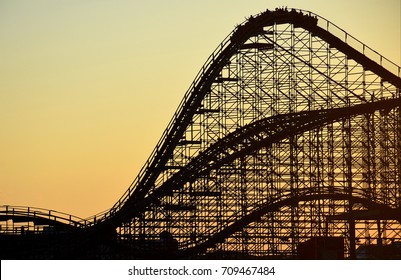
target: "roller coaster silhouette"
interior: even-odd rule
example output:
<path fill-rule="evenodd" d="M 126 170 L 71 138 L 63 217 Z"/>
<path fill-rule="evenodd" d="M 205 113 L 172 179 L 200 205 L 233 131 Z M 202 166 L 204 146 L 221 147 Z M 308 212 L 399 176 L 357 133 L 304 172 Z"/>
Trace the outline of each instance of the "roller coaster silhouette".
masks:
<path fill-rule="evenodd" d="M 311 259 L 401 258 L 401 155 L 400 68 L 329 21 L 309 11 L 277 9 L 253 16 L 235 28 L 209 57 L 188 90 L 163 135 L 137 177 L 122 197 L 111 209 L 87 219 L 80 218 L 50 210 L 27 207 L 2 206 L 0 210 L 0 233 L 1 259 L 97 259 L 232 258 Z"/>

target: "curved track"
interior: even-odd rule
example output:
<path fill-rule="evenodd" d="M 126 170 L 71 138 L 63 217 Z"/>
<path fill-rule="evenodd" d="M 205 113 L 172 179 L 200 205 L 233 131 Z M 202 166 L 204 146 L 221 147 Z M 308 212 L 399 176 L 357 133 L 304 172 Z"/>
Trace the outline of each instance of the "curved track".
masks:
<path fill-rule="evenodd" d="M 280 196 L 270 201 L 270 202 L 259 209 L 232 223 L 225 228 L 198 245 L 194 247 L 183 250 L 183 255 L 193 256 L 204 252 L 209 248 L 215 247 L 217 243 L 224 243 L 225 239 L 229 237 L 236 232 L 241 230 L 245 227 L 254 222 L 259 220 L 262 216 L 272 212 L 274 212 L 285 206 L 297 205 L 301 202 L 315 201 L 326 199 L 344 201 L 352 201 L 352 203 L 358 203 L 365 206 L 369 210 L 378 210 L 382 212 L 385 212 L 393 217 L 399 222 L 401 222 L 401 213 L 400 209 L 394 209 L 386 205 L 375 202 L 362 196 L 350 195 L 345 193 L 340 189 L 331 188 L 328 190 L 318 193 L 314 190 L 303 190 L 303 192 L 296 195 L 290 192 L 281 194 Z M 327 221 L 329 221 L 329 217 L 326 217 Z"/>
<path fill-rule="evenodd" d="M 329 221 L 327 226 L 323 225 L 329 216 L 373 209 L 396 211 L 401 208 L 401 159 L 400 68 L 324 18 L 307 11 L 277 9 L 252 16 L 229 34 L 207 60 L 184 97 L 172 119 L 139 175 L 121 198 L 111 209 L 85 220 L 44 210 L 34 211 L 30 208 L 7 208 L 0 212 L 0 220 L 59 227 L 66 231 L 81 227 L 83 235 L 73 245 L 79 247 L 88 240 L 95 240 L 104 246 L 115 239 L 137 257 L 147 250 L 146 256 L 152 255 L 152 250 L 160 250 L 160 238 L 167 232 L 185 254 L 202 254 L 207 251 L 235 251 L 257 256 L 295 256 L 299 243 L 312 236 L 345 236 L 348 256 L 355 257 L 355 239 L 365 240 L 371 232 L 389 232 L 388 240 L 401 240 L 401 227 L 397 218 L 378 217 L 385 220 L 385 226 L 377 229 L 361 221 Z M 138 241 L 144 244 L 138 253 Z"/>
<path fill-rule="evenodd" d="M 260 120 L 240 128 L 221 139 L 220 139 L 204 151 L 200 153 L 194 158 L 183 168 L 172 176 L 160 187 L 149 196 L 137 204 L 141 205 L 139 211 L 149 206 L 160 198 L 169 194 L 174 190 L 180 189 L 187 183 L 193 181 L 214 169 L 218 169 L 222 166 L 240 157 L 254 152 L 262 147 L 270 146 L 284 139 L 345 119 L 348 119 L 358 115 L 362 115 L 381 110 L 388 111 L 401 106 L 401 98 L 395 98 L 393 99 L 383 100 L 365 104 L 356 105 L 351 107 L 326 110 L 310 111 L 276 116 Z"/>
<path fill-rule="evenodd" d="M 0 221 L 4 221 L 11 220 L 15 223 L 27 223 L 31 222 L 37 225 L 51 226 L 59 228 L 66 230 L 77 228 L 84 228 L 88 222 L 85 220 L 78 217 L 52 210 L 40 208 L 17 206 L 0 206 Z"/>
<path fill-rule="evenodd" d="M 150 193 L 158 177 L 163 171 L 174 150 L 194 116 L 198 111 L 205 96 L 209 92 L 211 87 L 220 77 L 222 68 L 229 63 L 230 58 L 243 46 L 248 39 L 256 34 L 263 33 L 266 26 L 273 26 L 277 24 L 290 24 L 310 32 L 312 36 L 317 36 L 346 55 L 349 59 L 353 59 L 362 65 L 365 69 L 373 72 L 384 80 L 388 81 L 397 88 L 401 88 L 401 80 L 399 76 L 383 67 L 378 61 L 386 61 L 381 56 L 375 60 L 347 44 L 346 38 L 354 38 L 345 33 L 345 41 L 335 36 L 325 29 L 318 25 L 318 21 L 325 21 L 327 27 L 336 26 L 311 12 L 294 10 L 289 11 L 280 10 L 276 11 L 267 11 L 256 16 L 239 26 L 224 40 L 218 48 L 209 58 L 187 92 L 177 111 L 142 171 L 121 199 L 107 212 L 96 218 L 99 220 L 106 220 L 118 214 L 114 219 L 119 220 L 119 216 L 125 216 L 129 219 L 133 205 Z M 323 74 L 328 79 L 332 82 L 341 85 L 331 77 Z M 367 52 L 369 48 L 361 43 L 363 50 Z M 400 73 L 399 66 L 395 72 Z M 284 48 L 278 44 L 277 48 Z M 306 62 L 309 67 L 314 67 Z"/>

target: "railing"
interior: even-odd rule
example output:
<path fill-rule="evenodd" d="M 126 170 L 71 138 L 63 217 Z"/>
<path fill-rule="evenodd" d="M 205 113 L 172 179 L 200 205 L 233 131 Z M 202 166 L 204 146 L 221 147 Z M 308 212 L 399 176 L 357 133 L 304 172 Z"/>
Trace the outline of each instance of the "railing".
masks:
<path fill-rule="evenodd" d="M 194 80 L 185 94 L 177 109 L 156 145 L 156 146 L 139 172 L 137 176 L 122 196 L 111 208 L 86 219 L 88 222 L 88 226 L 92 225 L 99 221 L 106 220 L 112 217 L 117 213 L 132 194 L 145 175 L 147 170 L 151 165 L 155 157 L 162 150 L 160 149 L 178 120 L 178 116 L 182 113 L 184 106 L 188 102 L 196 87 L 207 70 L 211 66 L 215 59 L 230 43 L 230 39 L 236 30 L 236 29 L 230 33 L 212 53 L 208 58 L 196 76 Z M 318 15 L 309 11 L 297 9 L 293 9 L 290 11 L 295 11 L 304 15 L 318 18 L 318 26 L 324 29 L 334 35 L 347 44 L 399 77 L 401 77 L 401 68 L 396 64 L 372 49 L 355 38 L 333 23 Z M 255 17 L 262 16 L 265 12 L 260 13 L 254 16 Z M 240 26 L 248 22 L 248 20 L 246 20 L 239 25 Z"/>
<path fill-rule="evenodd" d="M 310 16 L 318 18 L 318 26 L 329 32 L 336 37 L 344 42 L 348 45 L 364 55 L 381 66 L 397 76 L 401 78 L 401 67 L 395 63 L 388 59 L 357 39 L 335 24 L 320 16 L 312 12 L 304 10 L 298 10 L 298 11 Z"/>
<path fill-rule="evenodd" d="M 27 218 L 24 222 L 28 222 L 36 220 L 47 220 L 51 224 L 55 222 L 73 227 L 80 228 L 86 227 L 90 223 L 86 220 L 76 216 L 64 213 L 57 211 L 40 208 L 20 206 L 16 206 L 2 205 L 0 208 L 0 220 L 6 222 L 15 218 Z M 4 233 L 9 230 L 2 228 L 0 231 Z M 11 226 L 12 230 L 14 230 L 15 226 Z M 19 228 L 25 227 L 22 224 Z"/>

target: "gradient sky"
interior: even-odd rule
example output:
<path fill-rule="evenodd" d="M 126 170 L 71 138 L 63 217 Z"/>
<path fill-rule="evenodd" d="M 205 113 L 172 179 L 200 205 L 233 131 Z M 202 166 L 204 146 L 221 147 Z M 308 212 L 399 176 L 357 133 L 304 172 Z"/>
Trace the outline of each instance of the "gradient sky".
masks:
<path fill-rule="evenodd" d="M 0 204 L 32 206 L 52 209 L 83 217 L 89 216 L 111 207 L 120 197 L 134 179 L 151 152 L 196 74 L 213 50 L 246 17 L 274 7 L 286 6 L 310 10 L 328 19 L 394 62 L 401 65 L 401 5 L 399 0 L 274 1 L 248 0 L 204 0 L 200 1 L 158 0 L 143 1 L 135 0 L 25 0 L 0 0 Z"/>

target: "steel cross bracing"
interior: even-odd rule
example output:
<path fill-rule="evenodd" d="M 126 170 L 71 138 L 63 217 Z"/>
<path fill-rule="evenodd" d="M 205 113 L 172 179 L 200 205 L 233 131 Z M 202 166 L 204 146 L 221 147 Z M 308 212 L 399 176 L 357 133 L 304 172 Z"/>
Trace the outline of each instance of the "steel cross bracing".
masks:
<path fill-rule="evenodd" d="M 133 257 L 166 256 L 189 256 L 211 254 L 267 257 L 294 258 L 297 254 L 300 243 L 316 236 L 341 237 L 345 239 L 346 257 L 355 258 L 357 247 L 366 244 L 386 244 L 401 240 L 400 212 L 401 206 L 401 163 L 400 68 L 324 18 L 307 11 L 278 9 L 261 13 L 240 24 L 215 50 L 201 69 L 141 172 L 119 201 L 108 211 L 82 221 L 80 225 L 87 233 L 84 237 L 98 240 L 117 229 L 117 242 Z M 21 213 L 27 220 L 31 218 L 29 213 Z M 108 248 L 103 244 L 96 247 Z M 76 240 L 75 235 L 68 240 Z"/>

